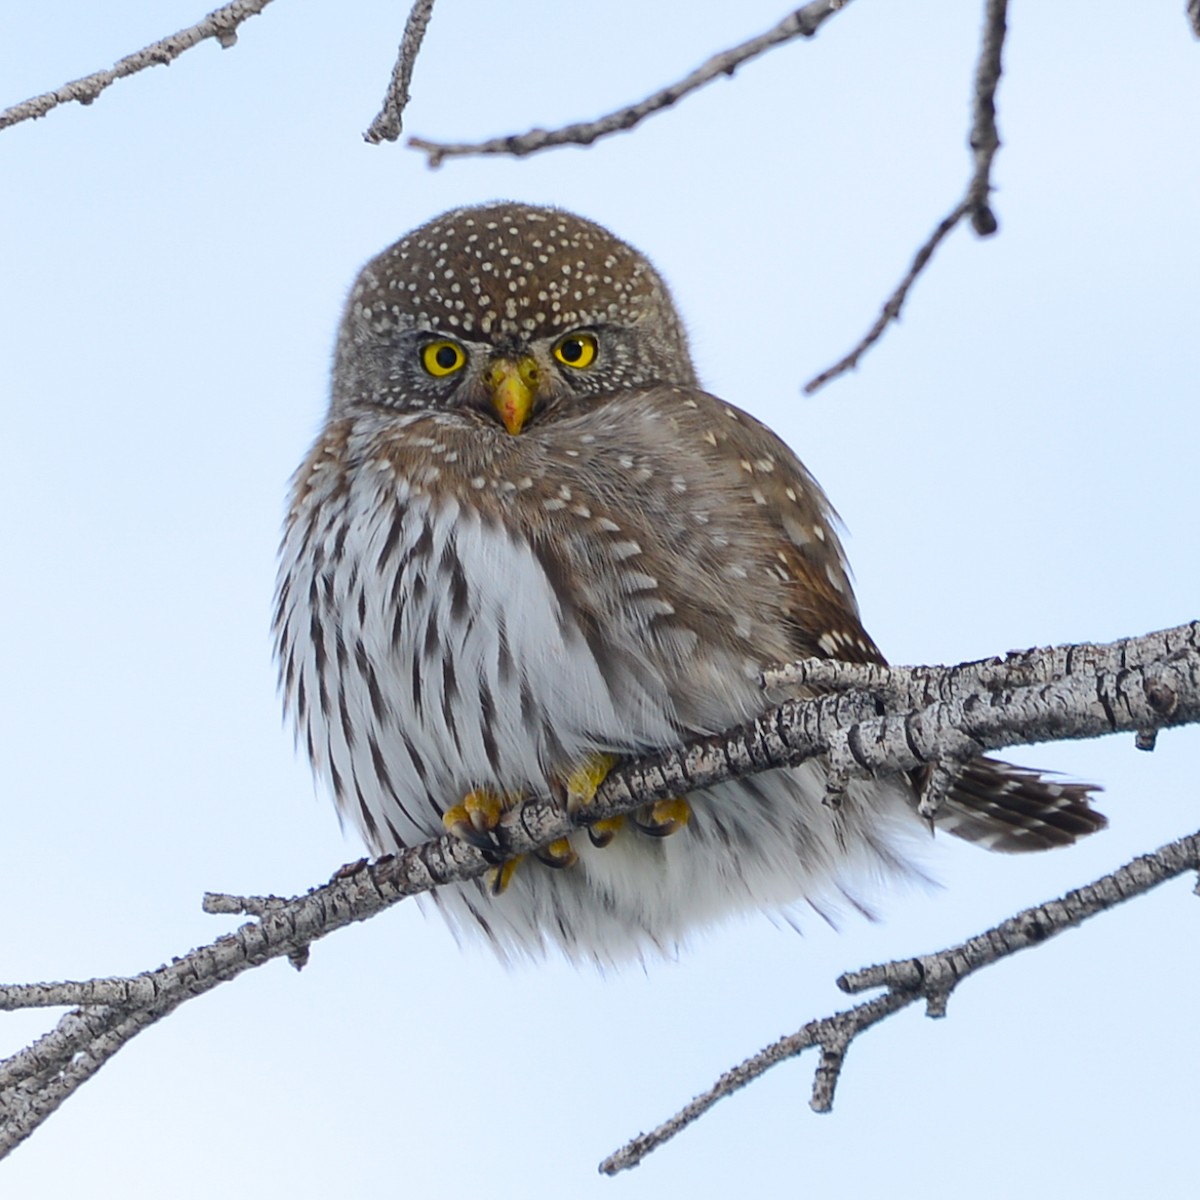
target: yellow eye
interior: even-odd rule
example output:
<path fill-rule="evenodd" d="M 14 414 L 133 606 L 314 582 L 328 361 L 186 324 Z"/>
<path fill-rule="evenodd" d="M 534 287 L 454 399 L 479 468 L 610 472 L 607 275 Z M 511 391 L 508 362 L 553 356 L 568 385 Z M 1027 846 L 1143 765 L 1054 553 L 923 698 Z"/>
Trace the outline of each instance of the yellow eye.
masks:
<path fill-rule="evenodd" d="M 554 347 L 553 352 L 554 356 L 559 362 L 575 369 L 584 369 L 590 366 L 596 357 L 598 346 L 597 340 L 591 333 L 577 332 L 568 335 L 560 340 Z"/>
<path fill-rule="evenodd" d="M 465 352 L 459 344 L 446 340 L 440 340 L 431 343 L 424 347 L 421 353 L 422 363 L 427 372 L 436 377 L 445 377 L 461 369 L 466 361 Z"/>

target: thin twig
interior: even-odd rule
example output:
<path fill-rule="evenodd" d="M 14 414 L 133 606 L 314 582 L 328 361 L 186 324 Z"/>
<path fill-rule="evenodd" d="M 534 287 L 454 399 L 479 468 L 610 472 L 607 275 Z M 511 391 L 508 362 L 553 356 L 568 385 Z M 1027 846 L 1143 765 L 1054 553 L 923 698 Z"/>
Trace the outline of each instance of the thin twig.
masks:
<path fill-rule="evenodd" d="M 117 61 L 111 68 L 68 83 L 53 91 L 32 98 L 0 112 L 0 130 L 29 119 L 40 118 L 59 105 L 70 102 L 88 105 L 117 80 L 155 65 L 168 65 L 190 48 L 209 38 L 216 39 L 225 50 L 237 42 L 237 29 L 247 19 L 261 12 L 272 0 L 234 0 L 212 12 L 195 24 Z"/>
<path fill-rule="evenodd" d="M 857 366 L 860 359 L 881 337 L 891 323 L 898 320 L 908 293 L 940 244 L 968 214 L 975 232 L 982 237 L 994 234 L 999 226 L 989 203 L 991 166 L 1000 144 L 995 121 L 995 97 L 1002 71 L 1001 61 L 1003 45 L 1007 30 L 1006 21 L 1007 0 L 987 0 L 983 37 L 975 72 L 973 114 L 970 144 L 974 158 L 974 169 L 963 199 L 949 212 L 918 251 L 908 272 L 885 303 L 877 320 L 857 344 L 835 364 L 819 373 L 804 385 L 803 393 L 811 395 L 829 382 Z"/>
<path fill-rule="evenodd" d="M 504 154 L 522 157 L 560 145 L 587 146 L 604 137 L 633 128 L 648 116 L 671 107 L 681 99 L 723 75 L 732 76 L 741 65 L 777 46 L 800 37 L 811 38 L 826 20 L 849 4 L 851 0 L 815 0 L 796 9 L 771 29 L 739 45 L 718 53 L 683 78 L 637 103 L 611 112 L 593 121 L 575 123 L 553 130 L 536 128 L 522 134 L 505 136 L 475 143 L 444 143 L 415 137 L 409 139 L 408 146 L 426 153 L 430 168 L 436 168 L 449 157 Z"/>
<path fill-rule="evenodd" d="M 943 1017 L 950 992 L 967 976 L 1023 949 L 1040 945 L 1050 938 L 1190 870 L 1200 869 L 1200 831 L 1164 846 L 1063 897 L 1029 909 L 960 944 L 935 953 L 848 973 L 837 980 L 843 991 L 857 992 L 884 985 L 886 993 L 858 1006 L 808 1023 L 722 1075 L 712 1087 L 649 1133 L 639 1135 L 600 1164 L 599 1171 L 611 1175 L 638 1165 L 646 1156 L 687 1127 L 720 1100 L 748 1084 L 774 1066 L 818 1045 L 823 1051 L 815 1074 L 811 1106 L 815 1112 L 829 1112 L 848 1046 L 862 1032 L 918 1000 L 926 999 L 928 1016 Z"/>
<path fill-rule="evenodd" d="M 804 392 L 811 395 L 827 383 L 857 366 L 860 359 L 880 338 L 892 322 L 898 320 L 909 291 L 930 260 L 935 250 L 972 208 L 965 199 L 942 220 L 927 240 L 918 250 L 906 275 L 885 303 L 876 321 L 854 348 L 835 364 L 821 372 L 804 385 Z"/>
<path fill-rule="evenodd" d="M 974 87 L 974 109 L 970 144 L 975 160 L 975 169 L 964 200 L 970 207 L 973 230 L 981 237 L 994 234 L 999 226 L 989 204 L 991 166 L 1000 143 L 995 121 L 995 96 L 1002 72 L 1002 49 L 1007 30 L 1006 20 L 1007 0 L 988 0 L 985 18 L 983 42 L 977 66 Z"/>
<path fill-rule="evenodd" d="M 377 144 L 383 140 L 396 141 L 403 129 L 402 114 L 410 99 L 409 88 L 415 63 L 432 13 L 434 0 L 415 0 L 406 23 L 390 83 L 381 109 L 363 136 L 368 143 Z"/>

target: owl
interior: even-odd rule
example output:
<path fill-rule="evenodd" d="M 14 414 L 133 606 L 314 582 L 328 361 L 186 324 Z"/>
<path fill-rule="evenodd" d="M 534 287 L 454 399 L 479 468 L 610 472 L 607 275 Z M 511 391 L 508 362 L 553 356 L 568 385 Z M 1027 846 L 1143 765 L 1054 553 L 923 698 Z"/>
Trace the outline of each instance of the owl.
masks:
<path fill-rule="evenodd" d="M 915 781 L 902 775 L 853 782 L 839 807 L 824 805 L 825 766 L 819 761 L 727 782 L 605 822 L 587 822 L 587 805 L 612 765 L 750 721 L 779 700 L 759 684 L 764 667 L 813 655 L 877 664 L 884 658 L 862 627 L 832 506 L 795 454 L 760 421 L 700 387 L 672 295 L 648 259 L 597 224 L 557 208 L 500 203 L 452 210 L 410 233 L 365 265 L 352 289 L 337 338 L 329 415 L 294 478 L 281 550 L 274 627 L 284 702 L 316 774 L 375 853 L 394 852 L 448 831 L 486 847 L 504 810 L 535 794 L 561 797 L 585 827 L 544 851 L 433 895 L 455 932 L 480 935 L 507 961 L 558 949 L 570 959 L 607 964 L 674 952 L 691 931 L 737 914 L 811 906 L 824 915 L 888 881 L 918 874 L 927 825 L 917 814 Z M 936 827 L 993 850 L 1024 851 L 1066 844 L 1103 826 L 1085 787 L 982 757 L 966 764 L 936 818 Z"/>

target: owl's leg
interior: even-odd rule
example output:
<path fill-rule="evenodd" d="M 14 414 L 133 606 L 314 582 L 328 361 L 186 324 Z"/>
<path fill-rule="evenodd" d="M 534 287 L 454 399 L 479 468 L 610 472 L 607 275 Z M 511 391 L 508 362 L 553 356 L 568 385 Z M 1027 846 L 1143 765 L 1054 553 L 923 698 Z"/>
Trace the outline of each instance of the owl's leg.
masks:
<path fill-rule="evenodd" d="M 485 789 L 477 789 L 468 793 L 461 803 L 450 808 L 443 815 L 443 825 L 446 831 L 484 851 L 495 850 L 496 843 L 492 835 L 504 813 L 522 799 L 521 793 L 503 793 Z"/>
<path fill-rule="evenodd" d="M 443 825 L 447 832 L 467 842 L 486 853 L 496 851 L 496 842 L 492 834 L 504 813 L 517 804 L 523 797 L 521 793 L 505 793 L 482 789 L 476 789 L 467 794 L 461 803 L 450 808 L 443 814 Z M 523 856 L 518 855 L 490 869 L 484 876 L 485 882 L 492 895 L 499 896 L 506 889 L 518 864 Z"/>
<path fill-rule="evenodd" d="M 617 761 L 616 757 L 608 754 L 597 754 L 585 759 L 563 776 L 561 781 L 566 797 L 568 812 L 575 817 L 593 801 L 596 792 Z M 592 822 L 587 827 L 588 836 L 594 846 L 602 848 L 608 845 L 625 822 L 623 815 Z"/>
<path fill-rule="evenodd" d="M 525 798 L 521 792 L 498 792 L 487 789 L 476 789 L 466 795 L 461 803 L 450 808 L 443 814 L 443 826 L 449 832 L 488 854 L 498 848 L 493 833 L 504 814 Z M 577 862 L 577 855 L 566 838 L 555 841 L 535 852 L 535 857 L 546 866 L 557 869 L 568 867 Z M 489 870 L 484 878 L 490 892 L 497 897 L 505 891 L 523 855 L 517 855 Z"/>
<path fill-rule="evenodd" d="M 616 757 L 608 754 L 598 754 L 588 758 L 563 777 L 562 783 L 566 793 L 568 810 L 574 816 L 591 803 L 601 784 L 618 761 Z M 684 828 L 690 819 L 691 813 L 690 805 L 682 796 L 645 804 L 633 814 L 634 825 L 643 833 L 658 838 L 670 836 Z M 608 845 L 624 823 L 624 816 L 601 819 L 588 825 L 589 836 L 594 845 L 601 848 Z"/>
<path fill-rule="evenodd" d="M 613 755 L 599 754 L 586 759 L 562 779 L 566 791 L 568 809 L 574 816 L 592 802 L 597 791 L 618 760 Z M 644 805 L 633 814 L 633 820 L 638 829 L 649 836 L 666 837 L 679 831 L 688 823 L 691 813 L 690 806 L 684 798 L 676 797 Z M 593 844 L 599 847 L 607 846 L 624 823 L 624 817 L 618 816 L 591 823 L 587 829 Z"/>

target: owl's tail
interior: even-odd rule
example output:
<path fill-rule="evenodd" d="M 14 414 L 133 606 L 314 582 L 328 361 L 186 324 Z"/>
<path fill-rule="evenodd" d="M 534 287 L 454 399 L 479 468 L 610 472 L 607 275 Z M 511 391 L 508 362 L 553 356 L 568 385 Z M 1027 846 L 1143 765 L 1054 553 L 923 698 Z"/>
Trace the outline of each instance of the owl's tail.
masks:
<path fill-rule="evenodd" d="M 967 762 L 935 817 L 937 827 L 987 849 L 1002 852 L 1020 852 L 1041 850 L 1070 844 L 1107 826 L 1107 818 L 1089 805 L 1092 793 L 1099 790 L 1095 785 L 1059 781 L 1042 773 L 983 756 Z M 919 790 L 922 779 L 914 778 Z"/>

